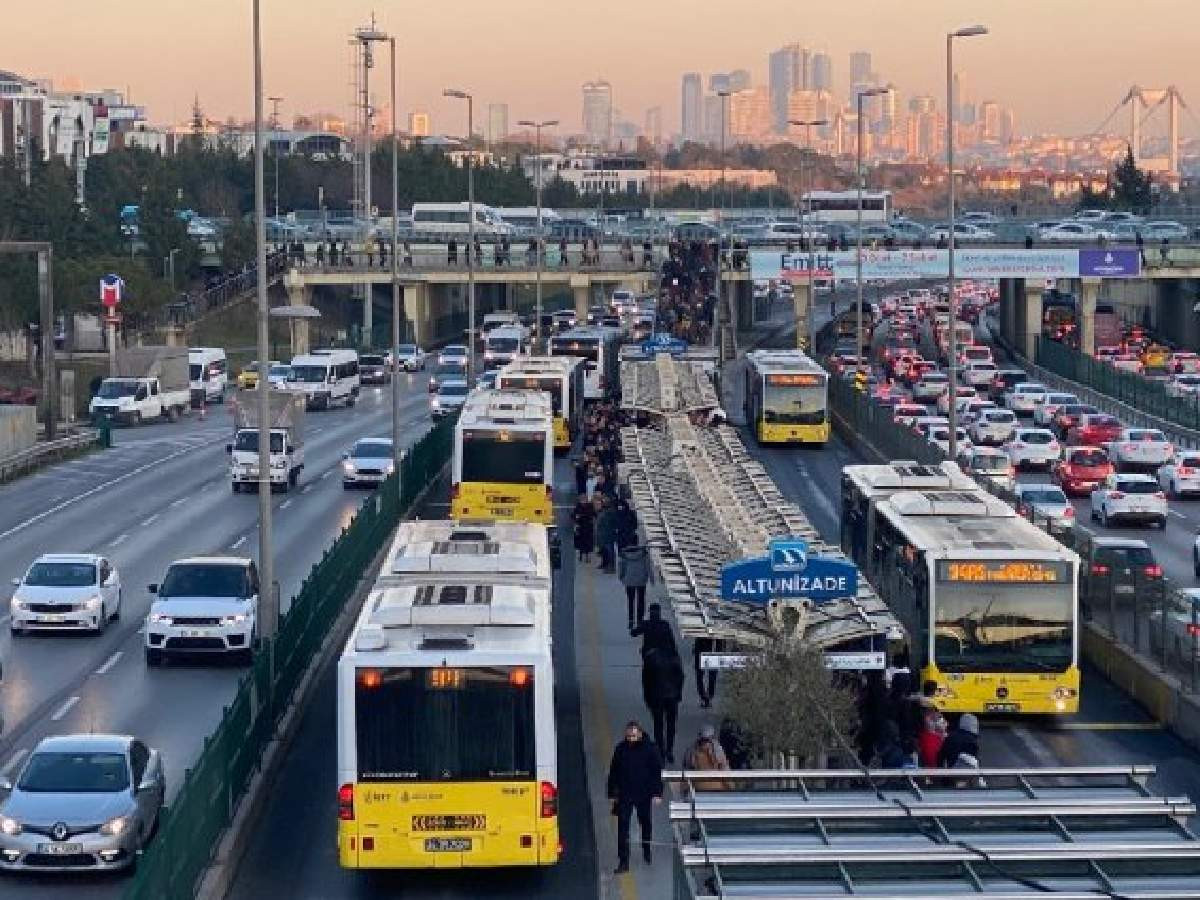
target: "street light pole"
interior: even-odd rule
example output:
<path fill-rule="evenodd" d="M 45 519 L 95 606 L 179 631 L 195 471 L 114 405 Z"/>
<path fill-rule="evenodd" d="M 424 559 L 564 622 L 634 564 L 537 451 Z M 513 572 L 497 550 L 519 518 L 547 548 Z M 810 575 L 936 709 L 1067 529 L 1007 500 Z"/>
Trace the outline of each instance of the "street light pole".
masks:
<path fill-rule="evenodd" d="M 473 95 L 464 91 L 455 89 L 447 89 L 442 93 L 446 97 L 466 100 L 468 111 L 467 147 L 466 160 L 468 187 L 468 236 L 469 244 L 467 248 L 468 278 L 468 383 L 473 383 L 475 374 L 476 336 L 476 312 L 474 271 L 475 223 L 474 215 L 473 158 L 471 147 L 471 140 L 473 136 Z"/>
<path fill-rule="evenodd" d="M 275 220 L 279 219 L 280 212 L 279 193 L 279 152 L 278 141 L 273 141 L 274 175 L 274 210 Z M 279 131 L 279 105 L 284 98 L 275 96 L 267 98 L 272 104 L 271 126 L 273 131 Z"/>
<path fill-rule="evenodd" d="M 260 0 L 253 0 L 253 60 L 255 131 L 254 154 L 254 181 L 257 297 L 258 307 L 257 335 L 259 371 L 263 372 L 269 358 L 269 305 L 267 287 L 265 219 L 263 91 Z M 279 610 L 275 587 L 272 532 L 272 497 L 271 484 L 269 383 L 260 374 L 257 391 L 259 425 L 258 434 L 259 566 L 260 579 L 259 602 L 262 613 L 261 637 L 274 638 L 278 630 Z"/>
<path fill-rule="evenodd" d="M 864 323 L 864 308 L 862 262 L 862 239 L 863 195 L 865 176 L 863 164 L 864 125 L 863 101 L 865 97 L 876 96 L 887 92 L 888 88 L 875 87 L 857 94 L 856 187 L 857 198 L 856 225 L 856 307 L 857 373 L 864 373 L 863 358 Z"/>
<path fill-rule="evenodd" d="M 811 127 L 828 125 L 826 119 L 814 119 L 810 120 L 789 120 L 788 125 L 805 127 L 805 147 L 801 151 L 799 168 L 800 196 L 799 210 L 802 238 L 808 243 L 808 299 L 806 311 L 806 330 L 808 338 L 808 353 L 816 353 L 815 303 L 815 293 L 813 269 L 815 268 L 815 243 L 813 235 L 808 226 L 808 217 L 804 210 L 805 176 L 804 159 L 806 150 L 810 149 L 811 141 Z"/>
<path fill-rule="evenodd" d="M 550 127 L 558 124 L 558 120 L 535 121 L 529 120 L 522 120 L 517 123 L 522 127 L 531 127 L 535 129 L 535 151 L 537 160 L 536 173 L 536 215 L 537 225 L 535 319 L 534 333 L 535 337 L 535 348 L 541 353 L 543 348 L 542 310 L 543 306 L 542 274 L 545 247 L 542 208 L 542 196 L 543 170 L 541 156 L 541 131 L 543 127 Z"/>
<path fill-rule="evenodd" d="M 986 27 L 977 25 L 962 28 L 946 35 L 947 158 L 948 186 L 948 221 L 947 225 L 949 326 L 948 331 L 948 455 L 952 461 L 957 460 L 957 391 L 958 371 L 956 329 L 959 310 L 955 287 L 955 191 L 954 148 L 955 98 L 953 94 L 953 49 L 954 39 L 988 34 Z"/>
<path fill-rule="evenodd" d="M 725 173 L 725 157 L 726 105 L 731 91 L 724 90 L 716 92 L 720 99 L 721 113 L 720 153 L 721 171 L 720 182 L 717 189 L 719 193 L 719 203 L 716 270 L 717 301 L 714 307 L 711 325 L 711 341 L 713 346 L 720 348 L 718 341 L 718 327 L 724 302 L 724 292 L 722 280 L 723 260 L 724 220 L 725 193 L 724 189 Z M 737 328 L 731 316 L 730 328 Z"/>
<path fill-rule="evenodd" d="M 390 57 L 391 128 L 392 148 L 392 208 L 391 241 L 392 331 L 391 380 L 393 464 L 396 481 L 396 488 L 398 505 L 403 498 L 400 414 L 401 402 L 398 372 L 398 361 L 400 340 L 401 294 L 398 277 L 398 151 L 396 49 L 396 38 L 389 37 Z"/>

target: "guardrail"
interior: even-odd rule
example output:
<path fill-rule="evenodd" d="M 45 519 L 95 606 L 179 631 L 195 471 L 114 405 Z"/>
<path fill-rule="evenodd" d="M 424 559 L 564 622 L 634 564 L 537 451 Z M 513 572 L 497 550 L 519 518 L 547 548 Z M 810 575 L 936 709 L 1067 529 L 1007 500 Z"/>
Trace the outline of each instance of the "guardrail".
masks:
<path fill-rule="evenodd" d="M 356 516 L 308 574 L 281 621 L 276 638 L 263 640 L 249 672 L 241 679 L 235 696 L 192 767 L 187 770 L 177 795 L 163 812 L 158 834 L 141 857 L 136 875 L 123 894 L 129 900 L 191 900 L 217 846 L 220 835 L 231 820 L 306 668 L 312 663 L 333 622 L 355 595 L 358 584 L 386 540 L 423 490 L 437 477 L 449 459 L 455 419 L 450 417 L 439 422 L 406 453 L 399 472 L 401 496 L 397 495 L 396 475 L 391 476 L 361 506 Z"/>
<path fill-rule="evenodd" d="M 48 463 L 57 461 L 65 457 L 94 446 L 111 447 L 111 432 L 106 428 L 99 429 L 84 429 L 74 434 L 48 442 L 40 442 L 21 452 L 0 458 L 0 483 L 8 481 Z"/>
<path fill-rule="evenodd" d="M 1010 504 L 1027 519 L 1082 557 L 1080 584 L 1080 612 L 1082 620 L 1147 661 L 1160 672 L 1178 679 L 1180 691 L 1190 695 L 1200 695 L 1200 591 L 1184 587 L 1163 576 L 1151 576 L 1142 565 L 1131 567 L 1133 582 L 1127 587 L 1108 573 L 1098 574 L 1089 569 L 1094 543 L 1100 534 L 1079 523 L 1064 529 L 1054 520 L 1022 508 L 1016 494 L 989 478 L 975 479 L 988 492 Z M 940 448 L 894 422 L 892 411 L 857 392 L 848 380 L 836 377 L 830 379 L 829 402 L 834 425 L 848 439 L 885 462 L 905 459 L 935 465 L 949 458 Z"/>

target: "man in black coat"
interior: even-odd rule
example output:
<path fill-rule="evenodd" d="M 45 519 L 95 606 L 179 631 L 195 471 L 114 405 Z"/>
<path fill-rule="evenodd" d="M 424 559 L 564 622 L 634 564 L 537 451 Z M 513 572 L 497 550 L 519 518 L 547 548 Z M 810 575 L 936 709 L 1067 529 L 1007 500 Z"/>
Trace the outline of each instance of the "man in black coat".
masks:
<path fill-rule="evenodd" d="M 977 717 L 970 713 L 964 713 L 960 717 L 956 727 L 948 734 L 939 751 L 937 760 L 939 768 L 954 768 L 968 766 L 974 761 L 973 767 L 978 767 L 979 745 L 979 725 Z M 967 756 L 968 760 L 960 761 L 960 756 Z"/>
<path fill-rule="evenodd" d="M 667 763 L 674 763 L 673 749 L 678 711 L 682 696 L 685 677 L 680 656 L 673 646 L 669 648 L 653 648 L 643 653 L 642 682 L 644 700 L 653 718 L 654 738 Z"/>
<path fill-rule="evenodd" d="M 613 803 L 613 811 L 617 818 L 618 865 L 615 871 L 619 874 L 629 871 L 630 829 L 632 814 L 637 813 L 645 863 L 652 863 L 652 804 L 661 801 L 663 793 L 662 772 L 662 759 L 656 746 L 646 738 L 639 722 L 631 721 L 626 726 L 624 739 L 614 749 L 607 780 L 607 796 Z"/>

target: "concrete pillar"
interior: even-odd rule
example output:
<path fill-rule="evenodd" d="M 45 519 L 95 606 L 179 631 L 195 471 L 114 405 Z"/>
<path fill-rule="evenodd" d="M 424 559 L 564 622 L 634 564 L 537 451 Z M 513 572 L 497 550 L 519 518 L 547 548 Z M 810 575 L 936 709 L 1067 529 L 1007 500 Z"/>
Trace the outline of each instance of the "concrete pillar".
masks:
<path fill-rule="evenodd" d="M 1005 278 L 999 280 L 999 287 L 1000 301 L 998 319 L 1000 334 L 1009 344 L 1015 346 L 1017 342 L 1017 329 L 1016 325 L 1018 301 L 1017 297 L 1022 284 L 1020 280 L 1012 278 Z"/>
<path fill-rule="evenodd" d="M 185 330 L 182 326 L 171 324 L 164 327 L 164 335 L 165 345 L 169 347 L 178 347 L 189 346 Z"/>
<path fill-rule="evenodd" d="M 417 283 L 405 285 L 405 302 L 406 314 L 411 317 L 413 342 L 421 346 L 427 345 L 433 338 L 430 317 L 430 286 L 422 281 Z"/>
<path fill-rule="evenodd" d="M 809 350 L 808 311 L 811 300 L 810 295 L 810 282 L 808 278 L 792 281 L 793 297 L 793 303 L 797 348 Z"/>
<path fill-rule="evenodd" d="M 1101 280 L 1097 278 L 1085 278 L 1080 280 L 1080 288 L 1078 297 L 1077 312 L 1079 331 L 1079 351 L 1088 355 L 1094 355 L 1096 343 L 1095 338 L 1095 318 L 1097 302 L 1101 287 Z"/>
<path fill-rule="evenodd" d="M 311 305 L 311 287 L 293 272 L 289 272 L 285 279 L 285 287 L 287 291 L 290 306 L 306 306 Z M 293 356 L 308 353 L 310 348 L 309 323 L 307 319 L 299 318 L 290 320 L 291 350 Z"/>
<path fill-rule="evenodd" d="M 1042 313 L 1042 299 L 1045 288 L 1043 282 L 1036 279 L 1027 279 L 1024 284 L 1024 294 L 1021 306 L 1021 334 L 1017 348 L 1027 359 L 1034 360 L 1036 355 L 1036 342 L 1041 333 Z"/>
<path fill-rule="evenodd" d="M 577 320 L 581 323 L 585 323 L 591 299 L 591 281 L 587 276 L 580 276 L 572 275 L 570 281 Z"/>
<path fill-rule="evenodd" d="M 752 283 L 748 281 L 736 281 L 726 286 L 733 305 L 731 312 L 732 319 L 738 331 L 748 331 L 753 328 L 753 302 Z"/>

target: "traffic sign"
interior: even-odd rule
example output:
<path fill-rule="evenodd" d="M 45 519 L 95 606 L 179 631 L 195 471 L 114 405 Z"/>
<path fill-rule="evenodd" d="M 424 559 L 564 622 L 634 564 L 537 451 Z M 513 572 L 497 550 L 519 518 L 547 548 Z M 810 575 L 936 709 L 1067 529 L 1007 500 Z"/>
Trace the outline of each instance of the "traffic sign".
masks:
<path fill-rule="evenodd" d="M 99 298 L 102 305 L 109 310 L 114 310 L 122 300 L 125 283 L 118 275 L 110 273 L 100 278 L 100 291 Z"/>
<path fill-rule="evenodd" d="M 650 356 L 662 353 L 669 354 L 673 356 L 681 355 L 687 351 L 688 347 L 687 342 L 673 337 L 667 333 L 654 333 L 640 345 L 641 352 Z"/>

